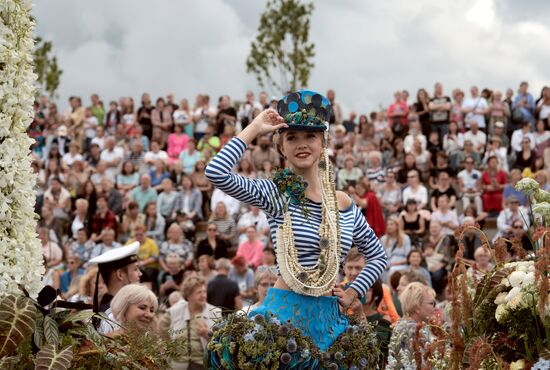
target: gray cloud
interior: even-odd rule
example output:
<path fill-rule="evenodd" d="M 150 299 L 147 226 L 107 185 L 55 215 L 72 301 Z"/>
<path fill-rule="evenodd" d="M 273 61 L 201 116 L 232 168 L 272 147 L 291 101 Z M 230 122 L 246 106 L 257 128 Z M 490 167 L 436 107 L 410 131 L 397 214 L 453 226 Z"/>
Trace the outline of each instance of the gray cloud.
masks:
<path fill-rule="evenodd" d="M 414 97 L 417 88 L 424 87 L 431 91 L 435 81 L 442 81 L 448 94 L 453 87 L 467 88 L 472 84 L 502 89 L 517 86 L 520 80 L 530 80 L 534 94 L 538 94 L 540 87 L 550 82 L 549 72 L 546 61 L 550 59 L 550 51 L 548 47 L 550 6 L 531 1 L 519 3 L 508 0 L 468 0 L 457 2 L 442 2 L 438 0 L 421 0 L 413 2 L 394 0 L 379 2 L 346 0 L 337 2 L 317 2 L 310 37 L 316 44 L 315 66 L 309 87 L 321 91 L 335 87 L 338 99 L 348 108 L 363 112 L 390 103 L 393 90 L 407 88 Z M 254 77 L 246 74 L 245 62 L 265 1 L 216 0 L 195 2 L 189 1 L 158 1 L 132 0 L 81 2 L 65 0 L 50 0 L 37 3 L 34 10 L 38 25 L 36 33 L 53 40 L 63 72 L 60 100 L 77 93 L 86 99 L 91 92 L 98 92 L 105 101 L 127 94 L 138 98 L 144 90 L 156 97 L 172 90 L 179 97 L 193 98 L 196 93 L 206 92 L 215 97 L 225 93 L 240 99 L 247 89 L 259 90 Z"/>

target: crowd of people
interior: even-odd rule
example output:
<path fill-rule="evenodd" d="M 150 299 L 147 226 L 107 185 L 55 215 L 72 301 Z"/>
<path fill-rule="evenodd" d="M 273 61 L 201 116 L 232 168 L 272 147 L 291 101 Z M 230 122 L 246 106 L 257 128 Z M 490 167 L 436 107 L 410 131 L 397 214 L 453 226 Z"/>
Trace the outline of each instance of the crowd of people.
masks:
<path fill-rule="evenodd" d="M 259 208 L 245 206 L 210 184 L 204 170 L 212 157 L 263 110 L 276 107 L 277 99 L 261 92 L 257 101 L 250 90 L 241 104 L 233 104 L 229 96 L 222 96 L 213 105 L 208 95 L 198 94 L 193 105 L 186 98 L 177 103 L 172 93 L 153 102 L 148 94 L 142 94 L 139 108 L 129 96 L 105 104 L 95 93 L 85 105 L 78 96 L 69 98 L 70 109 L 63 113 L 43 95 L 34 105 L 35 115 L 28 134 L 36 140 L 32 148 L 34 168 L 38 176 L 36 210 L 40 217 L 37 229 L 46 268 L 45 283 L 59 289 L 62 299 L 92 303 L 98 268 L 88 261 L 118 247 L 139 241 L 137 279 L 113 292 L 112 312 L 119 323 L 131 321 L 166 332 L 188 329 L 190 358 L 199 363 L 216 315 L 257 307 L 277 278 L 276 257 L 266 216 Z M 549 191 L 550 135 L 550 88 L 544 88 L 536 100 L 528 90 L 528 84 L 522 81 L 517 92 L 471 88 L 468 96 L 458 88 L 448 97 L 440 83 L 436 83 L 432 94 L 421 88 L 412 102 L 407 91 L 394 92 L 395 101 L 382 111 L 358 115 L 351 111 L 346 118 L 333 90 L 326 92 L 331 105 L 329 149 L 336 173 L 336 188 L 347 193 L 361 210 L 383 245 L 390 263 L 381 280 L 376 282 L 358 304 L 348 309 L 350 314 L 376 323 L 390 365 L 399 363 L 399 346 L 391 346 L 390 336 L 414 335 L 410 322 L 426 322 L 436 316 L 443 324 L 446 320 L 445 305 L 449 298 L 448 282 L 458 244 L 453 232 L 458 228 L 495 223 L 497 236 L 518 240 L 526 250 L 532 249 L 527 233 L 532 223 L 526 208 L 528 199 L 513 187 L 522 177 L 532 177 Z M 263 135 L 250 145 L 235 172 L 250 178 L 270 178 L 274 169 L 284 165 L 284 159 L 269 135 Z M 468 272 L 477 279 L 492 267 L 490 256 L 477 232 L 467 228 L 462 240 Z M 341 272 L 343 285 L 350 284 L 368 261 L 352 250 L 347 257 Z M 109 289 L 100 281 L 99 291 L 104 293 Z M 517 257 L 510 244 L 509 259 Z"/>

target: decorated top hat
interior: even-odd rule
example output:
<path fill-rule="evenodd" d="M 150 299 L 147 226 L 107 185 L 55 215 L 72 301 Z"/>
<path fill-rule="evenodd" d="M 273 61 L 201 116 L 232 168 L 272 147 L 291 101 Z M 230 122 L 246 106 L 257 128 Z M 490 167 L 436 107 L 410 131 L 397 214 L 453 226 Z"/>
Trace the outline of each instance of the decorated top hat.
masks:
<path fill-rule="evenodd" d="M 308 90 L 301 90 L 287 95 L 280 100 L 277 105 L 277 110 L 280 116 L 283 117 L 288 126 L 285 130 L 292 129 L 314 131 L 325 131 L 328 127 L 328 122 L 331 112 L 331 105 L 328 99 L 322 95 L 316 92 Z"/>

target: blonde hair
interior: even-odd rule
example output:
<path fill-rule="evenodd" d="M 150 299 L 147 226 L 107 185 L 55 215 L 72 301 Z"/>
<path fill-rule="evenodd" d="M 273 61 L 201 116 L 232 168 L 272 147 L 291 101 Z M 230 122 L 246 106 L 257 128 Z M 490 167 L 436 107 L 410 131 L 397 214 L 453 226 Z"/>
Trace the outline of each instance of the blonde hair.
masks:
<path fill-rule="evenodd" d="M 424 300 L 424 295 L 429 294 L 432 298 L 436 298 L 436 294 L 434 290 L 428 286 L 418 282 L 411 282 L 405 289 L 401 294 L 399 298 L 401 303 L 404 315 L 410 316 L 416 312 L 421 306 Z"/>
<path fill-rule="evenodd" d="M 404 235 L 403 231 L 400 226 L 399 220 L 396 216 L 392 216 L 390 217 L 389 217 L 386 223 L 387 224 L 390 222 L 394 222 L 396 226 L 396 231 L 397 247 L 399 248 L 403 247 L 404 243 Z M 384 247 L 387 251 L 389 242 L 390 237 L 386 237 L 384 243 Z"/>
<path fill-rule="evenodd" d="M 182 284 L 181 290 L 183 297 L 183 298 L 187 300 L 190 295 L 192 295 L 195 290 L 200 286 L 206 286 L 206 280 L 200 276 L 196 275 L 192 275 L 185 279 L 183 283 Z"/>
<path fill-rule="evenodd" d="M 158 307 L 158 300 L 154 293 L 146 287 L 138 284 L 128 284 L 120 289 L 112 300 L 111 303 L 111 307 L 114 317 L 119 323 L 124 324 L 125 322 L 125 315 L 131 305 L 135 305 L 145 301 L 147 301 L 151 303 L 156 311 Z"/>

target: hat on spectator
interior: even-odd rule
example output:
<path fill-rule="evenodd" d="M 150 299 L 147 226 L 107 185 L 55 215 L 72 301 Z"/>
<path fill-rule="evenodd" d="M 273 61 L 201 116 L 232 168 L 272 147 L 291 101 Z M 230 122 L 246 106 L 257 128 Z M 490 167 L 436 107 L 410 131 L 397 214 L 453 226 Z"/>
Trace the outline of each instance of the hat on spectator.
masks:
<path fill-rule="evenodd" d="M 279 114 L 285 121 L 288 125 L 288 129 L 294 129 L 312 131 L 326 131 L 328 126 L 328 122 L 331 112 L 331 105 L 328 99 L 322 95 L 316 92 L 307 90 L 301 90 L 287 95 L 280 100 L 277 105 L 277 110 Z"/>
<path fill-rule="evenodd" d="M 504 123 L 502 121 L 498 121 L 496 122 L 495 123 L 495 127 L 498 128 L 504 128 Z"/>
<path fill-rule="evenodd" d="M 126 246 L 112 249 L 96 257 L 92 258 L 89 262 L 89 264 L 98 264 L 98 274 L 96 278 L 96 290 L 94 294 L 94 311 L 97 312 L 99 307 L 98 296 L 98 287 L 99 273 L 103 278 L 105 285 L 109 283 L 109 277 L 112 271 L 123 268 L 138 261 L 138 257 L 137 255 L 140 245 L 140 243 L 136 241 Z"/>
<path fill-rule="evenodd" d="M 235 256 L 231 261 L 234 266 L 243 267 L 245 267 L 247 264 L 245 258 L 242 256 Z"/>

